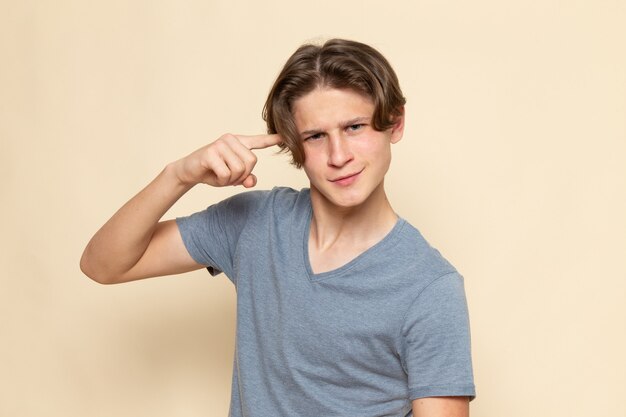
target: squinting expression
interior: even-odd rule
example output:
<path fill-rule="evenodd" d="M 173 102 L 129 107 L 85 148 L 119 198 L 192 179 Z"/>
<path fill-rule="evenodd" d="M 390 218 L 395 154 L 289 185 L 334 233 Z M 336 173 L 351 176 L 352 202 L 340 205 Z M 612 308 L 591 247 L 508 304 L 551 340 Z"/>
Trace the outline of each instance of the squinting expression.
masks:
<path fill-rule="evenodd" d="M 305 160 L 303 167 L 310 181 L 312 198 L 335 207 L 348 208 L 357 206 L 376 196 L 384 198 L 384 190 L 383 181 L 391 160 L 390 144 L 400 140 L 403 132 L 403 118 L 399 116 L 394 127 L 380 133 L 372 127 L 371 120 L 374 110 L 374 105 L 370 98 L 350 90 L 342 89 L 318 88 L 294 102 L 293 108 L 294 120 L 304 146 Z"/>

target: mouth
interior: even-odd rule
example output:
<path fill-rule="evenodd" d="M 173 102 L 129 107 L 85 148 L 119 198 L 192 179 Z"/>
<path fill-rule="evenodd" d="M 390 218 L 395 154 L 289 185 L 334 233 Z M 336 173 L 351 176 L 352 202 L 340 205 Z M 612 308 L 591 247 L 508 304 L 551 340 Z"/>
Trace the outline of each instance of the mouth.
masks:
<path fill-rule="evenodd" d="M 339 184 L 342 185 L 348 185 L 355 181 L 360 173 L 364 170 L 362 168 L 360 171 L 354 172 L 331 180 L 329 180 L 333 183 Z"/>

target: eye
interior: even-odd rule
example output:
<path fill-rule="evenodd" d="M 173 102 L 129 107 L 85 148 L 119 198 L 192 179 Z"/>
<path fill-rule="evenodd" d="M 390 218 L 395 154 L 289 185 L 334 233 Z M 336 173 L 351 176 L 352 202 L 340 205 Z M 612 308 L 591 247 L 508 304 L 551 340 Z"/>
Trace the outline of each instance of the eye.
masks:
<path fill-rule="evenodd" d="M 304 140 L 307 141 L 313 141 L 321 139 L 323 137 L 323 133 L 317 133 L 312 135 L 311 135 L 305 138 Z"/>
<path fill-rule="evenodd" d="M 347 130 L 350 132 L 355 132 L 362 129 L 365 125 L 366 124 L 361 123 L 359 124 L 353 124 L 349 126 L 348 126 Z"/>

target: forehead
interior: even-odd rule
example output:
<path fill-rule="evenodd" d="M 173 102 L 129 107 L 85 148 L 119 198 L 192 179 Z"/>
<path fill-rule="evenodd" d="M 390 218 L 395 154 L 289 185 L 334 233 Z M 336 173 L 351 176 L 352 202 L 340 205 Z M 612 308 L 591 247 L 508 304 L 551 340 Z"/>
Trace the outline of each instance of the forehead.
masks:
<path fill-rule="evenodd" d="M 298 99 L 294 102 L 292 107 L 295 124 L 299 131 L 314 129 L 325 129 L 330 128 L 349 120 L 362 117 L 372 117 L 374 110 L 374 104 L 371 98 L 367 96 L 350 89 L 338 89 L 321 87 L 314 90 Z"/>

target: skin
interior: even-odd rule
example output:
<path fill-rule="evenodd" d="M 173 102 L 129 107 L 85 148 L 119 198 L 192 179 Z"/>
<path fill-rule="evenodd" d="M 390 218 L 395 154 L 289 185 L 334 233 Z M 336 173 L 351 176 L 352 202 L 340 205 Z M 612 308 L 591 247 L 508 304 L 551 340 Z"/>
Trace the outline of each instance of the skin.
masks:
<path fill-rule="evenodd" d="M 469 399 L 466 397 L 432 397 L 428 398 L 415 399 L 412 403 L 413 417 L 469 417 Z"/>
<path fill-rule="evenodd" d="M 377 132 L 370 126 L 374 107 L 370 99 L 350 90 L 317 89 L 294 102 L 294 120 L 302 138 L 306 159 L 302 167 L 309 178 L 313 211 L 309 240 L 311 267 L 317 273 L 331 270 L 343 265 L 382 239 L 393 227 L 397 218 L 385 194 L 384 178 L 391 161 L 391 145 L 403 138 L 404 116 L 398 117 L 393 127 L 383 132 Z M 167 165 L 155 179 L 117 211 L 92 238 L 86 247 L 80 262 L 81 270 L 92 279 L 103 284 L 114 284 L 152 277 L 182 273 L 206 267 L 195 262 L 186 250 L 175 221 L 159 221 L 176 201 L 197 184 L 205 184 L 216 187 L 231 186 L 255 187 L 257 179 L 252 172 L 258 160 L 252 151 L 277 145 L 281 140 L 278 135 L 264 135 L 248 136 L 227 134 L 187 156 Z M 412 404 L 414 417 L 467 417 L 469 413 L 468 399 L 464 397 L 433 397 L 413 400 Z"/>
<path fill-rule="evenodd" d="M 273 146 L 281 142 L 279 135 L 265 135 L 249 136 L 226 134 L 204 147 L 179 160 L 171 163 L 147 186 L 117 211 L 90 240 L 81 258 L 80 268 L 88 276 L 101 284 L 116 284 L 145 278 L 182 273 L 203 268 L 192 259 L 183 243 L 175 221 L 159 221 L 174 203 L 195 185 L 204 184 L 217 187 L 233 185 L 241 185 L 249 189 L 256 184 L 256 178 L 252 172 L 257 160 L 252 150 Z"/>
<path fill-rule="evenodd" d="M 294 121 L 302 139 L 306 157 L 303 167 L 310 181 L 311 197 L 313 213 L 309 238 L 309 256 L 313 272 L 320 273 L 335 269 L 345 264 L 382 239 L 393 227 L 397 218 L 387 198 L 384 187 L 384 177 L 391 163 L 391 145 L 396 143 L 403 137 L 404 117 L 399 117 L 392 128 L 382 132 L 375 131 L 370 124 L 375 106 L 369 98 L 350 90 L 343 90 L 319 88 L 293 103 Z M 467 397 L 433 397 L 417 399 L 412 402 L 413 417 L 469 417 L 469 402 Z"/>
<path fill-rule="evenodd" d="M 309 254 L 313 271 L 317 273 L 332 270 L 345 264 L 378 242 L 393 228 L 397 218 L 386 196 L 384 188 L 384 177 L 389 167 L 391 159 L 390 145 L 399 141 L 403 133 L 403 117 L 398 118 L 393 128 L 383 132 L 374 131 L 370 123 L 375 107 L 369 98 L 349 90 L 320 88 L 315 90 L 293 103 L 294 121 L 302 139 L 306 158 L 303 167 L 310 181 L 311 197 L 313 213 L 309 238 Z"/>

